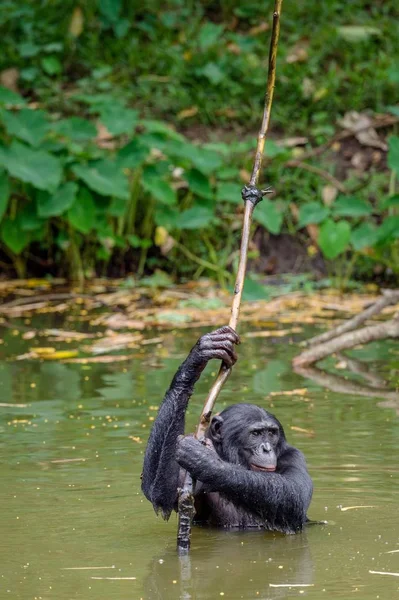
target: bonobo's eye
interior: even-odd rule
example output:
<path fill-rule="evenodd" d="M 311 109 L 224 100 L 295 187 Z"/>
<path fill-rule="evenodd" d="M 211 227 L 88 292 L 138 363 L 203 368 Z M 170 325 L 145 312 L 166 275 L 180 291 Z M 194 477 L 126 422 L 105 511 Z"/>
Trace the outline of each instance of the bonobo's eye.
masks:
<path fill-rule="evenodd" d="M 277 435 L 278 433 L 278 428 L 276 427 L 270 427 L 269 429 L 269 433 L 272 435 Z"/>
<path fill-rule="evenodd" d="M 251 432 L 253 436 L 260 436 L 262 432 L 261 430 L 255 430 Z"/>

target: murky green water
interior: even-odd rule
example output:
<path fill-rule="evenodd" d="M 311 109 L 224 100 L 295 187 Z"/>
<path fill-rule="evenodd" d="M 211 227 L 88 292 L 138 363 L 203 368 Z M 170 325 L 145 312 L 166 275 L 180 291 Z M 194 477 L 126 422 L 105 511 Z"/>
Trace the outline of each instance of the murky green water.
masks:
<path fill-rule="evenodd" d="M 175 370 L 200 332 L 193 330 L 166 335 L 163 346 L 148 346 L 130 363 L 75 365 L 46 362 L 8 361 L 7 357 L 24 351 L 35 342 L 23 342 L 9 330 L 4 332 L 5 342 L 0 348 L 0 402 L 15 406 L 0 406 L 0 598 L 73 600 L 78 599 L 114 600 L 191 599 L 270 599 L 287 597 L 389 599 L 399 596 L 399 577 L 369 573 L 376 570 L 399 574 L 399 418 L 399 400 L 330 391 L 291 372 L 290 361 L 299 348 L 281 339 L 247 339 L 240 347 L 240 360 L 218 404 L 242 400 L 257 403 L 273 411 L 284 424 L 289 441 L 305 452 L 316 489 L 309 513 L 312 519 L 328 519 L 328 526 L 310 526 L 305 533 L 288 537 L 262 533 L 231 533 L 213 530 L 194 529 L 191 557 L 180 562 L 175 553 L 176 517 L 164 524 L 140 493 L 140 474 L 145 443 L 155 411 Z M 392 390 L 398 382 L 399 347 L 393 342 L 370 345 L 351 354 L 388 381 Z M 211 367 L 202 379 L 191 404 L 189 426 L 193 428 L 213 376 Z M 308 387 L 306 395 L 268 394 Z M 346 378 L 350 371 L 342 369 L 335 374 Z M 351 374 L 353 381 L 365 383 L 359 375 Z"/>

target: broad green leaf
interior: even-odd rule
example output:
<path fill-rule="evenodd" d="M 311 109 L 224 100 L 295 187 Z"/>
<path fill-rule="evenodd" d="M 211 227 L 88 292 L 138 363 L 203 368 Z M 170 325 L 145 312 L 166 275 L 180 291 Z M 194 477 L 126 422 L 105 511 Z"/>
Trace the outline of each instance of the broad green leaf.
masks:
<path fill-rule="evenodd" d="M 108 212 L 110 216 L 119 217 L 120 217 L 124 216 L 127 210 L 128 206 L 128 202 L 124 199 L 113 197 L 109 207 Z"/>
<path fill-rule="evenodd" d="M 145 190 L 152 195 L 155 199 L 164 204 L 171 206 L 177 204 L 177 198 L 176 191 L 165 181 L 154 174 L 152 170 L 144 170 L 143 175 L 142 183 Z"/>
<path fill-rule="evenodd" d="M 163 150 L 167 155 L 180 158 L 190 162 L 201 172 L 206 175 L 208 175 L 218 169 L 222 163 L 222 159 L 218 153 L 214 151 L 199 147 L 189 143 L 181 143 L 170 140 Z"/>
<path fill-rule="evenodd" d="M 17 107 L 26 105 L 26 100 L 18 94 L 12 91 L 7 88 L 0 85 L 0 105 L 5 106 L 12 106 Z"/>
<path fill-rule="evenodd" d="M 25 41 L 18 45 L 18 50 L 22 58 L 30 58 L 35 56 L 40 53 L 41 47 L 29 41 Z"/>
<path fill-rule="evenodd" d="M 390 208 L 395 208 L 399 207 L 399 193 L 384 199 L 381 203 L 380 206 L 381 210 L 386 210 Z"/>
<path fill-rule="evenodd" d="M 348 196 L 340 196 L 335 202 L 332 208 L 335 216 L 350 217 L 354 217 L 369 216 L 372 212 L 372 208 L 369 202 L 356 197 Z"/>
<path fill-rule="evenodd" d="M 118 151 L 117 158 L 118 164 L 123 168 L 132 169 L 136 169 L 139 165 L 143 163 L 147 157 L 149 153 L 148 149 L 141 144 L 139 140 L 133 139 L 132 141 Z"/>
<path fill-rule="evenodd" d="M 157 204 L 155 208 L 155 212 L 154 219 L 157 226 L 163 227 L 169 231 L 176 228 L 180 214 L 176 207 L 171 207 L 161 204 Z"/>
<path fill-rule="evenodd" d="M 10 194 L 10 188 L 8 176 L 5 171 L 1 170 L 0 173 L 0 222 L 6 212 L 8 205 Z"/>
<path fill-rule="evenodd" d="M 216 63 L 212 62 L 208 62 L 203 68 L 198 71 L 209 80 L 212 84 L 217 85 L 225 78 L 225 74 Z"/>
<path fill-rule="evenodd" d="M 97 132 L 95 125 L 88 120 L 78 117 L 71 117 L 66 119 L 61 120 L 50 125 L 51 130 L 61 136 L 77 142 L 96 138 Z"/>
<path fill-rule="evenodd" d="M 237 204 L 243 203 L 241 195 L 242 186 L 236 183 L 230 182 L 222 182 L 217 185 L 216 198 L 217 202 L 221 202 L 223 201 L 232 203 Z"/>
<path fill-rule="evenodd" d="M 208 178 L 199 171 L 195 169 L 191 169 L 185 173 L 185 177 L 189 185 L 190 191 L 199 196 L 209 199 L 213 199 L 214 195 Z"/>
<path fill-rule="evenodd" d="M 19 208 L 18 211 L 17 221 L 19 226 L 22 231 L 33 231 L 37 230 L 43 226 L 44 222 L 38 215 L 35 203 L 30 202 L 23 207 L 24 208 Z M 37 192 L 40 194 L 45 192 Z"/>
<path fill-rule="evenodd" d="M 347 249 L 351 236 L 351 229 L 349 223 L 346 221 L 335 222 L 330 219 L 321 225 L 319 232 L 318 243 L 325 257 L 329 259 L 333 259 L 340 255 Z"/>
<path fill-rule="evenodd" d="M 388 159 L 387 161 L 389 167 L 399 173 L 399 136 L 390 136 L 389 141 Z"/>
<path fill-rule="evenodd" d="M 31 149 L 17 141 L 13 141 L 10 147 L 0 147 L 0 164 L 7 169 L 11 176 L 30 184 L 39 189 L 51 191 L 55 190 L 59 185 L 62 175 L 61 163 L 59 159 L 52 155 L 44 151 Z"/>
<path fill-rule="evenodd" d="M 184 136 L 176 131 L 168 124 L 163 121 L 153 120 L 148 119 L 140 120 L 140 124 L 145 128 L 147 132 L 152 133 L 158 133 L 163 134 L 167 137 L 176 141 L 184 142 L 185 140 Z"/>
<path fill-rule="evenodd" d="M 47 192 L 43 192 L 39 193 L 37 198 L 38 208 L 38 215 L 43 218 L 61 215 L 71 207 L 75 201 L 78 188 L 77 184 L 73 182 L 67 182 L 58 188 L 52 195 Z"/>
<path fill-rule="evenodd" d="M 122 7 L 122 0 L 99 0 L 98 4 L 101 15 L 107 19 L 111 23 L 117 23 Z"/>
<path fill-rule="evenodd" d="M 37 110 L 23 109 L 17 112 L 4 111 L 1 116 L 8 134 L 16 137 L 28 143 L 33 146 L 39 146 L 46 134 L 48 129 L 48 125 L 45 111 Z"/>
<path fill-rule="evenodd" d="M 112 105 L 104 105 L 100 110 L 100 120 L 110 133 L 114 135 L 127 134 L 131 134 L 137 123 L 138 115 L 137 111 L 123 107 L 123 105 L 117 103 Z"/>
<path fill-rule="evenodd" d="M 127 236 L 127 239 L 130 245 L 134 248 L 150 248 L 153 244 L 152 240 L 145 238 L 139 238 L 137 235 L 133 234 Z"/>
<path fill-rule="evenodd" d="M 213 211 L 206 207 L 194 206 L 186 210 L 181 213 L 180 214 L 175 227 L 180 230 L 187 229 L 200 229 L 205 228 L 213 222 L 214 216 Z"/>
<path fill-rule="evenodd" d="M 129 195 L 129 188 L 127 176 L 123 173 L 119 164 L 106 160 L 102 160 L 86 165 L 76 165 L 71 168 L 76 176 L 83 180 L 89 188 L 101 195 L 106 196 L 115 196 L 124 199 L 128 199 Z"/>
<path fill-rule="evenodd" d="M 197 39 L 199 45 L 201 49 L 206 50 L 211 46 L 217 43 L 223 31 L 223 25 L 218 25 L 212 22 L 207 22 L 201 26 Z"/>
<path fill-rule="evenodd" d="M 283 215 L 277 209 L 274 203 L 268 199 L 264 199 L 259 205 L 254 212 L 254 220 L 260 224 L 273 234 L 278 234 L 280 233 L 283 221 Z"/>
<path fill-rule="evenodd" d="M 93 228 L 95 224 L 96 212 L 96 207 L 91 193 L 87 189 L 83 188 L 79 190 L 76 200 L 68 211 L 67 216 L 69 223 L 78 231 L 84 234 L 89 233 Z"/>
<path fill-rule="evenodd" d="M 329 209 L 320 203 L 316 202 L 311 202 L 301 206 L 299 213 L 299 221 L 298 225 L 300 229 L 310 224 L 318 224 L 325 220 L 329 215 Z"/>
<path fill-rule="evenodd" d="M 372 224 L 366 222 L 359 225 L 359 226 L 352 230 L 351 235 L 351 243 L 353 247 L 356 251 L 359 251 L 366 247 L 372 247 L 376 243 L 378 235 L 376 227 Z"/>
<path fill-rule="evenodd" d="M 289 155 L 290 153 L 289 149 L 288 149 L 277 144 L 272 140 L 266 140 L 265 147 L 265 155 L 270 158 L 273 158 L 280 155 Z"/>
<path fill-rule="evenodd" d="M 60 60 L 55 56 L 46 56 L 41 59 L 41 65 L 43 69 L 47 74 L 51 76 L 60 74 L 62 70 L 62 66 Z"/>
<path fill-rule="evenodd" d="M 21 230 L 17 221 L 8 218 L 2 222 L 0 231 L 1 235 L 1 239 L 8 248 L 16 255 L 20 254 L 29 243 L 30 241 L 30 234 Z"/>
<path fill-rule="evenodd" d="M 343 26 L 337 27 L 337 31 L 340 36 L 347 41 L 352 42 L 358 42 L 367 40 L 373 36 L 382 36 L 382 31 L 375 27 L 360 25 L 347 25 Z"/>
<path fill-rule="evenodd" d="M 399 216 L 391 216 L 386 218 L 377 230 L 377 238 L 378 244 L 384 245 L 390 243 L 394 240 L 399 238 Z"/>

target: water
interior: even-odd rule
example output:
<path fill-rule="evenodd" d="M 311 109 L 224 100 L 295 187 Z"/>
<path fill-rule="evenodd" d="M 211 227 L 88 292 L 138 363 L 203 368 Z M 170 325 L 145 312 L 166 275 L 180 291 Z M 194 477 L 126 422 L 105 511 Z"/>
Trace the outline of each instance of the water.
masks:
<path fill-rule="evenodd" d="M 164 344 L 144 347 L 132 362 L 83 365 L 7 360 L 38 342 L 23 342 L 12 330 L 4 331 L 5 342 L 0 348 L 0 402 L 14 405 L 0 407 L 0 598 L 69 600 L 74 599 L 119 600 L 220 599 L 330 598 L 392 599 L 399 593 L 399 577 L 369 573 L 375 571 L 399 573 L 398 453 L 399 443 L 399 401 L 392 397 L 365 396 L 330 391 L 292 372 L 289 363 L 299 347 L 284 340 L 247 339 L 240 347 L 240 360 L 220 398 L 219 406 L 242 400 L 256 403 L 274 412 L 284 425 L 289 441 L 304 452 L 316 487 L 308 516 L 314 519 L 328 519 L 328 525 L 313 525 L 295 537 L 259 532 L 237 533 L 196 528 L 193 532 L 191 557 L 181 560 L 175 554 L 176 519 L 174 515 L 167 524 L 155 516 L 151 506 L 140 493 L 140 475 L 146 438 L 164 392 L 174 372 L 201 331 L 191 330 L 164 334 Z M 383 342 L 350 353 L 388 382 L 392 390 L 397 382 L 399 355 L 396 342 Z M 206 371 L 191 402 L 188 426 L 192 430 L 217 367 L 216 363 Z M 365 384 L 361 376 L 343 368 L 334 374 Z M 280 392 L 308 387 L 306 394 L 284 395 Z M 324 364 L 331 369 L 335 362 L 331 359 Z"/>

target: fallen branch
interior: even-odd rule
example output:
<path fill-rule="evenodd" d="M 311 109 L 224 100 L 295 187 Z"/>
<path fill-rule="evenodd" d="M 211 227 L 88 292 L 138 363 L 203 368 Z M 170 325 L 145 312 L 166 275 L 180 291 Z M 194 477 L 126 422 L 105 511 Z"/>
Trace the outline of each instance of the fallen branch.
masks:
<path fill-rule="evenodd" d="M 315 166 L 311 165 L 300 160 L 293 159 L 286 162 L 284 166 L 291 168 L 300 168 L 307 171 L 317 175 L 325 179 L 330 183 L 342 193 L 346 195 L 349 193 L 346 187 L 337 179 L 327 171 Z"/>
<path fill-rule="evenodd" d="M 269 193 L 269 189 L 261 190 L 257 188 L 262 161 L 266 135 L 269 124 L 275 83 L 277 50 L 280 24 L 280 16 L 282 0 L 275 0 L 269 56 L 269 65 L 263 117 L 258 137 L 253 169 L 250 179 L 249 185 L 244 187 L 242 194 L 245 206 L 239 263 L 234 292 L 231 315 L 229 326 L 235 330 L 237 326 L 246 270 L 248 249 L 253 210 L 264 194 Z M 177 544 L 179 554 L 185 554 L 190 550 L 191 523 L 194 513 L 194 498 L 193 493 L 194 483 L 190 474 L 186 472 L 183 486 L 179 491 L 178 507 L 179 517 Z M 197 439 L 203 440 L 206 429 L 209 424 L 215 402 L 223 386 L 231 372 L 231 368 L 227 368 L 222 364 L 217 377 L 210 391 L 203 408 L 196 434 Z"/>
<path fill-rule="evenodd" d="M 356 331 L 350 331 L 334 338 L 327 342 L 316 345 L 294 358 L 293 363 L 294 367 L 309 365 L 323 359 L 331 354 L 363 344 L 382 339 L 399 337 L 399 318 L 395 318 L 386 322 L 370 325 Z"/>
<path fill-rule="evenodd" d="M 374 303 L 359 314 L 335 328 L 322 334 L 310 339 L 307 344 L 312 346 L 318 344 L 326 342 L 342 334 L 346 333 L 355 329 L 373 316 L 378 315 L 386 306 L 394 305 L 399 302 L 399 290 L 383 290 L 383 296 Z"/>

